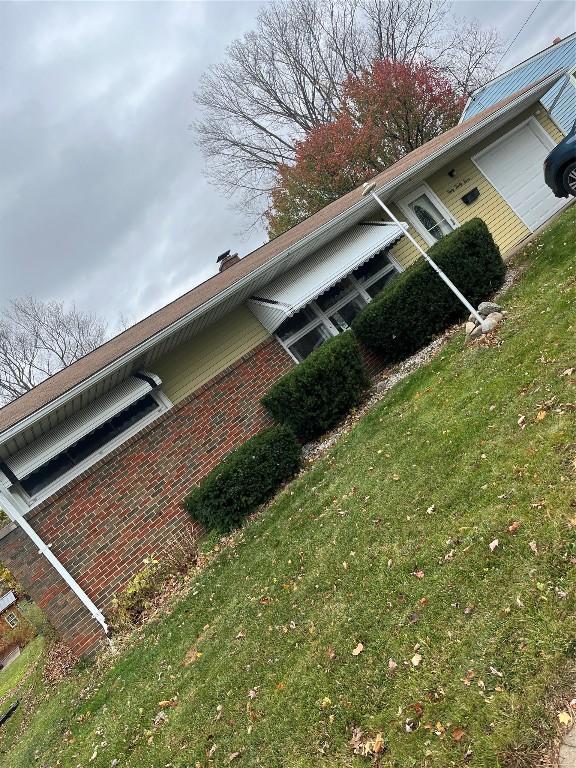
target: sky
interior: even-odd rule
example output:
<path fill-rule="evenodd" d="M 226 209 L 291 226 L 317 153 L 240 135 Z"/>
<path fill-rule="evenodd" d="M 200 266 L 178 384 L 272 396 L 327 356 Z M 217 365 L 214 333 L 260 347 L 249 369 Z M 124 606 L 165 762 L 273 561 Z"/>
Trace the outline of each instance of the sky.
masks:
<path fill-rule="evenodd" d="M 206 67 L 223 59 L 227 44 L 253 27 L 259 4 L 255 2 L 80 2 L 0 2 L 0 305 L 17 296 L 62 300 L 101 315 L 114 328 L 122 320 L 135 322 L 215 273 L 217 255 L 230 247 L 243 256 L 266 241 L 264 230 L 246 231 L 246 220 L 203 178 L 203 159 L 189 125 L 199 116 L 192 96 Z M 574 4 L 563 0 L 543 0 L 499 69 L 506 69 L 575 29 Z M 497 27 L 505 39 L 514 37 L 536 0 L 457 1 L 456 13 Z"/>

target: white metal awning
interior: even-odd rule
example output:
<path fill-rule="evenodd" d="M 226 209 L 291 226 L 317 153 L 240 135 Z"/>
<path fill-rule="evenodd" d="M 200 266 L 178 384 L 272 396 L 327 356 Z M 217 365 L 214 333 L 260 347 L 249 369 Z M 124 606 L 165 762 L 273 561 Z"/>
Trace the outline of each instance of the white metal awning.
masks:
<path fill-rule="evenodd" d="M 161 384 L 161 380 L 155 374 L 141 373 L 130 377 L 103 396 L 99 397 L 87 406 L 6 460 L 5 464 L 18 479 L 22 479 L 69 447 Z"/>
<path fill-rule="evenodd" d="M 248 306 L 268 331 L 274 332 L 284 320 L 315 299 L 381 250 L 391 245 L 403 235 L 402 229 L 396 223 L 359 224 L 352 227 L 344 234 L 338 237 L 262 288 L 247 301 Z"/>
<path fill-rule="evenodd" d="M 0 597 L 0 613 L 12 605 L 16 602 L 16 598 L 13 591 L 10 591 L 4 595 Z"/>

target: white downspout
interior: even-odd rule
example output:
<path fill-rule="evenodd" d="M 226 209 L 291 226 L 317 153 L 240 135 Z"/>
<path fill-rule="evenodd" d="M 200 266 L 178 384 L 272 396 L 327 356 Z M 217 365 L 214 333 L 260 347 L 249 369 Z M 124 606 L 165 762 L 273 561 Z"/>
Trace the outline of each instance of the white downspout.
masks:
<path fill-rule="evenodd" d="M 45 557 L 77 596 L 93 617 L 102 627 L 104 631 L 108 636 L 108 627 L 104 616 L 80 586 L 21 514 L 11 498 L 0 487 L 0 503 L 1 507 L 15 524 L 20 527 L 38 549 L 41 554 Z"/>

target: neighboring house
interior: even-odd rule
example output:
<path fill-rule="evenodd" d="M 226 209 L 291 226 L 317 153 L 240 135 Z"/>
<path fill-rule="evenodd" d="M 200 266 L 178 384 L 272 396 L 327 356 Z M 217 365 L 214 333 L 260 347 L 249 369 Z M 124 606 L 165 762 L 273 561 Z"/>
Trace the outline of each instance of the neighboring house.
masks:
<path fill-rule="evenodd" d="M 549 113 L 552 120 L 563 133 L 567 134 L 573 125 L 576 113 L 576 32 L 562 39 L 505 72 L 472 93 L 464 109 L 460 122 L 465 121 L 504 98 L 535 81 L 548 76 L 562 69 L 566 74 L 556 82 L 542 98 L 541 102 Z"/>
<path fill-rule="evenodd" d="M 375 201 L 356 189 L 242 259 L 228 253 L 221 256 L 220 273 L 109 341 L 0 410 L 0 504 L 15 522 L 0 532 L 0 558 L 43 610 L 76 654 L 90 653 L 103 638 L 104 617 L 116 592 L 123 587 L 150 553 L 159 555 L 190 523 L 181 503 L 186 495 L 228 452 L 271 423 L 259 400 L 275 381 L 327 339 L 346 329 L 355 315 L 397 273 L 418 259 L 418 253 L 395 223 L 385 222 Z M 514 93 L 422 146 L 374 178 L 377 192 L 409 226 L 423 248 L 473 217 L 483 217 L 505 256 L 566 203 L 554 197 L 542 180 L 542 159 L 563 136 L 539 101 L 563 75 L 561 71 Z"/>

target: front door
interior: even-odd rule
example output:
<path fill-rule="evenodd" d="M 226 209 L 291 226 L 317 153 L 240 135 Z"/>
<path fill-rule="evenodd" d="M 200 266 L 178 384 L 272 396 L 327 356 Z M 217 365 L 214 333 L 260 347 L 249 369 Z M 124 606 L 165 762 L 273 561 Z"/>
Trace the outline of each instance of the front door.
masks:
<path fill-rule="evenodd" d="M 458 224 L 438 198 L 427 185 L 423 185 L 412 192 L 401 200 L 399 204 L 400 208 L 426 242 L 431 245 L 454 230 Z"/>

